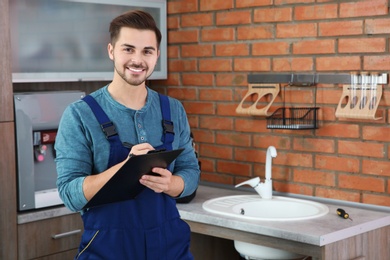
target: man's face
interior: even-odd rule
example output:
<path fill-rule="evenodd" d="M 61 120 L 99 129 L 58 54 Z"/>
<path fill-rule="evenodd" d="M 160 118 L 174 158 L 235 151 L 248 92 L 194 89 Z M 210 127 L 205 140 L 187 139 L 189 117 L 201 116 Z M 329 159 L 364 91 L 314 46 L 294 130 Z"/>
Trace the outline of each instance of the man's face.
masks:
<path fill-rule="evenodd" d="M 141 30 L 124 27 L 120 31 L 119 36 L 113 47 L 111 43 L 108 46 L 108 51 L 110 59 L 114 61 L 115 73 L 117 74 L 126 82 L 131 85 L 136 86 L 143 84 L 148 77 L 152 74 L 158 59 L 160 53 L 157 47 L 157 40 L 154 32 L 150 30 Z"/>

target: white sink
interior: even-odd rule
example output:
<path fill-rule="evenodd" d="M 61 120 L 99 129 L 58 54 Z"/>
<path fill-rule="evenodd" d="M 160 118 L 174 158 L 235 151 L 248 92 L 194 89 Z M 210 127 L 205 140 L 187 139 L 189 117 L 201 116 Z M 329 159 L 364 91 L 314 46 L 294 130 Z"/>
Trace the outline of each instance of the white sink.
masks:
<path fill-rule="evenodd" d="M 203 203 L 203 209 L 209 212 L 225 216 L 233 217 L 245 220 L 270 221 L 297 221 L 310 219 L 320 217 L 325 215 L 329 212 L 329 208 L 323 204 L 307 200 L 278 196 L 273 196 L 272 199 L 263 199 L 258 195 L 238 195 L 236 196 L 227 196 L 208 200 Z M 283 250 L 247 243 L 240 241 L 234 241 L 235 249 L 246 259 L 307 259 L 304 256 Z"/>
<path fill-rule="evenodd" d="M 208 200 L 203 203 L 203 209 L 209 212 L 226 216 L 239 218 L 240 219 L 271 221 L 292 221 L 305 220 L 320 217 L 325 215 L 329 212 L 329 208 L 323 204 L 307 200 L 286 197 L 278 196 L 273 196 L 272 199 L 263 199 L 257 195 L 239 195 L 235 196 L 227 196 Z"/>

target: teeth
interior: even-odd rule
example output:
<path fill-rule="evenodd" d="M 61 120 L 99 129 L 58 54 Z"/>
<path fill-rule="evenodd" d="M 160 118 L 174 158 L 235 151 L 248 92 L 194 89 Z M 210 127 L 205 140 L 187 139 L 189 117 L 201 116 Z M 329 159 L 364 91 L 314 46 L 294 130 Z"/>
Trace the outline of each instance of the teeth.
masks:
<path fill-rule="evenodd" d="M 144 69 L 134 68 L 129 68 L 129 70 L 136 72 L 142 72 L 143 70 Z"/>

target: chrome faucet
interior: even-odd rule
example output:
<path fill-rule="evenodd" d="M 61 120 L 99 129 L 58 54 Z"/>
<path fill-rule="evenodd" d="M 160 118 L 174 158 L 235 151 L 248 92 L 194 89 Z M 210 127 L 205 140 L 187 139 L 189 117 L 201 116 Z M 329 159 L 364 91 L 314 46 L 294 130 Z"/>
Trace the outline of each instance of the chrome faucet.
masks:
<path fill-rule="evenodd" d="M 261 182 L 260 178 L 258 177 L 253 178 L 236 185 L 235 188 L 239 187 L 243 185 L 249 185 L 256 190 L 257 193 L 264 199 L 272 199 L 272 158 L 274 158 L 278 155 L 274 146 L 269 146 L 267 150 L 266 156 L 265 173 L 265 181 Z"/>

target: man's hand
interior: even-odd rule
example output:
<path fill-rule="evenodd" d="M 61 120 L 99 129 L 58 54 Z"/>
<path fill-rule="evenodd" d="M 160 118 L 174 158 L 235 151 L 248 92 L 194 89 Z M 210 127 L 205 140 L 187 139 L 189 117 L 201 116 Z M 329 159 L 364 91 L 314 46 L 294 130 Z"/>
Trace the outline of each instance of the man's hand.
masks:
<path fill-rule="evenodd" d="M 131 150 L 129 154 L 130 157 L 133 156 L 145 154 L 152 150 L 154 150 L 153 146 L 152 146 L 148 143 L 142 143 L 140 144 L 139 144 L 132 146 Z"/>
<path fill-rule="evenodd" d="M 152 169 L 152 172 L 160 176 L 147 175 L 143 175 L 141 179 L 140 178 L 140 183 L 151 189 L 157 193 L 165 193 L 171 197 L 175 197 L 179 196 L 182 192 L 184 188 L 184 182 L 182 178 L 178 176 L 173 175 L 169 170 L 162 168 L 156 167 Z"/>

